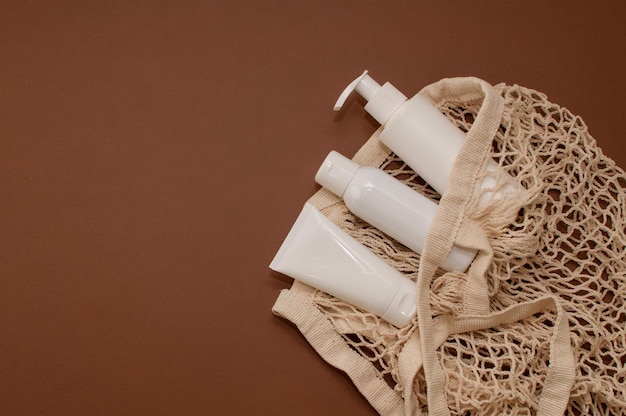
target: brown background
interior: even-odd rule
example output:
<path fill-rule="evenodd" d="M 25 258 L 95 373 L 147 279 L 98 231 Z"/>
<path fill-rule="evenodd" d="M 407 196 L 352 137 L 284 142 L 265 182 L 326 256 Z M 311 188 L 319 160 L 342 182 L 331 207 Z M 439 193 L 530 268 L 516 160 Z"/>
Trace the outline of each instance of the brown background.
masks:
<path fill-rule="evenodd" d="M 582 117 L 606 154 L 625 167 L 624 134 L 626 3 L 574 1 L 231 1 L 14 1 L 0 1 L 0 415 L 37 415 L 376 414 L 347 378 L 324 362 L 291 324 L 272 315 L 271 308 L 280 290 L 289 287 L 291 280 L 269 271 L 267 267 L 305 201 L 317 188 L 312 177 L 326 154 L 333 148 L 351 157 L 377 127 L 354 98 L 340 115 L 331 108 L 341 89 L 366 67 L 379 82 L 390 81 L 410 97 L 426 85 L 445 77 L 474 75 L 493 83 L 516 83 L 545 92 L 549 98 Z"/>

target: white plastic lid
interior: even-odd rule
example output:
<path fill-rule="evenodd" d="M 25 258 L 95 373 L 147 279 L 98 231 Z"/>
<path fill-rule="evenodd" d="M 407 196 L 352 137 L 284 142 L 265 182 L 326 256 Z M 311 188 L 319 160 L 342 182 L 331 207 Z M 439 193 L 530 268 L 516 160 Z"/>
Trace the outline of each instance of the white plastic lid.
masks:
<path fill-rule="evenodd" d="M 381 317 L 399 328 L 405 327 L 407 325 L 411 322 L 416 313 L 417 308 L 416 299 L 416 283 L 408 279 L 403 279 L 403 283 L 398 289 L 394 298 L 385 312 Z"/>
<path fill-rule="evenodd" d="M 339 196 L 343 196 L 344 193 L 360 166 L 356 163 L 346 157 L 335 151 L 331 151 L 326 158 L 320 167 L 315 177 L 316 182 Z"/>
<path fill-rule="evenodd" d="M 381 86 L 368 75 L 368 71 L 366 70 L 346 87 L 335 104 L 334 109 L 336 111 L 340 110 L 351 92 L 355 90 L 368 101 L 364 108 L 383 126 L 408 98 L 388 82 Z"/>

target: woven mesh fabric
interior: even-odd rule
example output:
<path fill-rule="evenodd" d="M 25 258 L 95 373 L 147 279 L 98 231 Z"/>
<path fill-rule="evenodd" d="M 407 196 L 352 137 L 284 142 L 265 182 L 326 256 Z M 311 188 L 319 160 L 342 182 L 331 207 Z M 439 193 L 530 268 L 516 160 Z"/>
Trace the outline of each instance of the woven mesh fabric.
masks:
<path fill-rule="evenodd" d="M 568 317 L 576 368 L 576 376 L 566 413 L 573 415 L 614 415 L 626 413 L 626 174 L 603 154 L 582 119 L 564 108 L 550 102 L 544 94 L 523 87 L 500 84 L 494 87 L 504 99 L 502 122 L 493 142 L 492 157 L 526 189 L 528 199 L 510 215 L 504 216 L 498 201 L 471 210 L 469 216 L 485 229 L 493 251 L 493 259 L 486 275 L 491 310 L 495 311 L 547 295 L 557 296 Z M 451 414 L 534 414 L 546 378 L 555 314 L 546 311 L 507 325 L 449 336 L 436 353 L 445 375 L 445 392 Z M 406 342 L 417 329 L 415 324 L 399 329 L 338 299 L 319 291 L 313 291 L 311 303 L 326 318 L 346 345 L 372 366 L 376 377 L 382 380 L 401 398 L 406 388 L 399 373 L 398 358 Z M 407 276 L 416 279 L 421 257 L 351 214 L 340 199 L 328 197 L 321 211 L 355 238 Z M 465 273 L 438 271 L 431 285 L 430 299 L 433 316 L 462 314 L 466 279 Z M 389 150 L 377 143 L 383 154 L 376 165 L 434 201 L 440 196 Z M 460 104 L 447 102 L 436 103 L 444 114 L 463 130 L 469 130 L 480 107 L 478 101 Z M 420 410 L 427 412 L 426 384 L 421 370 L 412 387 Z M 505 223 L 493 218 L 507 218 Z"/>

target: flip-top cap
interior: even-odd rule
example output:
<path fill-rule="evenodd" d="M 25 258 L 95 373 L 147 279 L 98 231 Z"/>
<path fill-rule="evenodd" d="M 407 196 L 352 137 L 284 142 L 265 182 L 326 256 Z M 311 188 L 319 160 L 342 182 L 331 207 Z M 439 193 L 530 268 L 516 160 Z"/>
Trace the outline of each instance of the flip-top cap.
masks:
<path fill-rule="evenodd" d="M 331 151 L 326 158 L 320 167 L 315 177 L 316 182 L 339 196 L 342 196 L 356 173 L 360 167 L 359 165 L 346 157 L 335 151 Z"/>

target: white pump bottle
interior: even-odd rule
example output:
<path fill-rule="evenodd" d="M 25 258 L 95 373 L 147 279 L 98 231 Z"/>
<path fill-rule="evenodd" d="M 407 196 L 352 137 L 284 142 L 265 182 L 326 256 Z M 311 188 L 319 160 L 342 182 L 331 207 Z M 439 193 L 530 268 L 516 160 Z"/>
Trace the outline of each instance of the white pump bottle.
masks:
<path fill-rule="evenodd" d="M 350 211 L 376 228 L 419 254 L 423 251 L 426 235 L 433 222 L 438 210 L 437 204 L 385 172 L 373 167 L 363 167 L 335 151 L 331 151 L 316 173 L 315 181 L 342 198 Z M 440 267 L 448 271 L 465 271 L 478 253 L 474 250 L 453 245 L 451 252 Z"/>
<path fill-rule="evenodd" d="M 441 194 L 445 192 L 450 176 L 453 164 L 465 140 L 465 133 L 458 128 L 440 112 L 425 98 L 419 94 L 409 99 L 388 82 L 381 86 L 365 72 L 346 87 L 335 104 L 334 110 L 339 111 L 350 94 L 355 90 L 369 102 L 364 107 L 383 127 L 379 137 L 381 141 L 437 191 Z M 497 164 L 493 159 L 489 159 L 485 169 L 486 174 L 481 187 L 484 191 L 479 200 L 479 205 L 484 205 L 491 197 L 490 189 L 495 189 L 498 181 L 505 183 L 496 193 L 493 198 L 498 198 L 502 192 L 518 192 L 518 188 L 510 176 L 500 171 Z"/>

